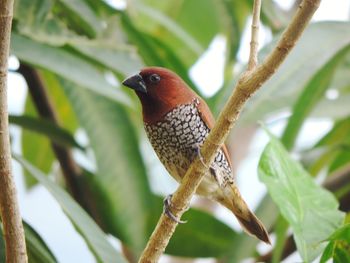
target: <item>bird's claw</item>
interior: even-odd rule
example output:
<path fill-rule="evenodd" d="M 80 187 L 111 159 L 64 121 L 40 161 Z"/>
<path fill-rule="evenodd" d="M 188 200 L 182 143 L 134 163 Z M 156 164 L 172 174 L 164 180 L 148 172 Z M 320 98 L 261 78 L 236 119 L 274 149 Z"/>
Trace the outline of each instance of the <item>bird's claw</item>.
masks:
<path fill-rule="evenodd" d="M 163 209 L 163 213 L 168 216 L 168 217 L 174 221 L 179 224 L 183 224 L 188 222 L 187 221 L 183 221 L 175 217 L 170 210 L 171 204 L 172 193 L 164 199 L 163 204 L 164 204 Z"/>
<path fill-rule="evenodd" d="M 200 149 L 200 145 L 198 144 L 196 144 L 195 148 L 194 146 L 196 153 L 196 154 L 204 167 L 206 167 L 208 170 L 209 168 L 204 162 L 204 160 L 201 154 Z"/>

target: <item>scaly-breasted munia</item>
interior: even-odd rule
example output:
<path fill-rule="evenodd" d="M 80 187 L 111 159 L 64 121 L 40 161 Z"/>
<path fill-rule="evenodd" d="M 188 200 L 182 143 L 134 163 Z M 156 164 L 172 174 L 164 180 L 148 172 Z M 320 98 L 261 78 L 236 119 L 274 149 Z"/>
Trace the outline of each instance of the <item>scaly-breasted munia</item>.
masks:
<path fill-rule="evenodd" d="M 126 79 L 123 84 L 128 87 L 134 89 L 142 104 L 144 126 L 148 137 L 157 155 L 172 177 L 180 183 L 193 160 L 199 153 L 199 148 L 206 138 L 215 121 L 206 103 L 192 90 L 186 84 L 179 76 L 167 69 L 156 67 L 149 67 L 144 69 L 140 73 Z M 198 188 L 196 193 L 216 201 L 232 211 L 243 228 L 250 234 L 265 242 L 270 243 L 269 236 L 263 225 L 256 216 L 252 213 L 243 199 L 235 183 L 235 179 L 232 172 L 229 155 L 225 145 L 218 152 L 213 163 Z"/>

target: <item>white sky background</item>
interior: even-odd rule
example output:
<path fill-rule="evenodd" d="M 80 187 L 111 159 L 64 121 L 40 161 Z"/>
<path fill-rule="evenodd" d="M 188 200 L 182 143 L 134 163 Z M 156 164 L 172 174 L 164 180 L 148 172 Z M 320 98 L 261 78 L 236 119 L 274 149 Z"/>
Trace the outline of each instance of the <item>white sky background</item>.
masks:
<path fill-rule="evenodd" d="M 31 192 L 26 192 L 25 189 L 20 166 L 14 162 L 14 171 L 16 182 L 18 189 L 21 212 L 25 220 L 38 231 L 50 247 L 60 262 L 68 263 L 85 262 L 83 263 L 95 262 L 85 243 L 80 236 L 75 231 L 70 222 L 62 212 L 59 206 L 43 186 L 35 187 Z M 223 81 L 222 76 L 224 61 L 225 41 L 223 37 L 218 36 L 214 39 L 209 48 L 192 68 L 190 73 L 192 78 L 199 87 L 203 90 L 206 95 L 211 95 L 220 87 Z M 240 186 L 243 196 L 245 196 L 249 205 L 255 207 L 257 201 L 264 193 L 265 187 L 259 183 L 256 174 L 256 168 L 260 154 L 268 139 L 262 133 L 258 133 L 254 140 L 248 157 L 246 161 L 242 163 L 239 171 L 245 174 L 251 175 L 248 180 L 239 179 Z M 348 20 L 350 9 L 350 0 L 323 0 L 319 9 L 314 16 L 313 21 L 326 20 Z M 9 112 L 12 114 L 22 114 L 27 90 L 24 80 L 17 74 L 9 73 L 9 87 L 8 94 Z M 309 137 L 307 132 L 311 126 L 313 131 L 317 130 L 326 131 L 331 125 L 327 122 L 317 121 L 308 123 L 304 127 L 303 131 L 304 137 Z M 239 52 L 239 58 L 242 63 L 247 62 L 249 51 L 249 40 L 250 32 L 246 31 L 243 37 L 243 47 Z M 15 127 L 11 127 L 11 134 L 15 152 L 20 154 L 20 130 Z M 219 209 L 218 216 L 224 221 L 236 229 L 235 222 L 225 209 Z M 260 37 L 260 46 L 269 41 L 271 37 L 269 33 L 261 32 Z M 278 134 L 282 129 L 283 123 L 279 123 L 269 128 Z M 277 1 L 285 7 L 289 7 L 292 1 L 288 0 Z M 10 68 L 16 68 L 17 59 L 10 59 Z M 119 6 L 123 4 L 123 1 L 117 0 L 109 0 L 112 4 Z M 168 195 L 174 185 L 172 185 L 166 188 Z M 295 262 L 295 258 L 288 262 Z"/>

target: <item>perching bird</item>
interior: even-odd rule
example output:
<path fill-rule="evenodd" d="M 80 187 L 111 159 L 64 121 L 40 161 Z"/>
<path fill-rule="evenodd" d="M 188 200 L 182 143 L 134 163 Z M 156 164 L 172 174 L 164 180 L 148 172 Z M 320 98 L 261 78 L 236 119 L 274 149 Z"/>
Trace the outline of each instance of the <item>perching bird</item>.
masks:
<path fill-rule="evenodd" d="M 172 177 L 180 182 L 195 157 L 199 155 L 199 150 L 215 121 L 210 110 L 204 100 L 191 90 L 181 78 L 171 71 L 164 68 L 154 67 L 143 68 L 139 74 L 134 75 L 122 82 L 125 86 L 134 89 L 142 104 L 144 126 L 148 137 L 157 155 Z M 218 202 L 233 212 L 241 225 L 248 233 L 267 243 L 270 243 L 268 233 L 257 217 L 252 213 L 243 199 L 235 183 L 235 179 L 232 172 L 229 155 L 225 144 L 217 154 L 213 163 L 198 188 L 196 193 L 209 198 Z"/>

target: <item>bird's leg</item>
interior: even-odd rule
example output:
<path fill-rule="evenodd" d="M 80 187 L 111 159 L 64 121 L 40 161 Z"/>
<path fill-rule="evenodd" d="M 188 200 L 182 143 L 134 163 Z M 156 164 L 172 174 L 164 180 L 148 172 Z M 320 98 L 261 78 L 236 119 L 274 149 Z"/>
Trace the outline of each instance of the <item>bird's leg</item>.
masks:
<path fill-rule="evenodd" d="M 208 169 L 210 168 L 205 164 L 202 156 L 200 150 L 200 145 L 197 143 L 194 147 L 195 152 L 196 156 L 198 156 L 199 159 L 203 165 L 204 166 Z"/>
<path fill-rule="evenodd" d="M 209 169 L 210 173 L 214 178 L 218 183 L 219 181 L 218 180 L 218 176 L 216 172 L 216 170 L 212 165 Z"/>
<path fill-rule="evenodd" d="M 217 182 L 218 180 L 218 178 L 216 173 L 216 169 L 214 168 L 214 164 L 213 164 L 209 167 L 205 164 L 202 156 L 200 150 L 200 145 L 198 144 L 197 143 L 195 147 L 194 147 L 196 155 L 198 156 L 200 160 L 204 167 L 205 166 L 208 170 L 209 168 L 209 170 L 211 174 L 215 179 Z"/>
<path fill-rule="evenodd" d="M 222 179 L 217 172 L 217 168 L 216 170 L 215 165 L 216 167 L 215 162 L 214 164 L 210 166 L 209 171 L 211 175 L 212 175 L 214 179 L 221 188 L 223 185 Z"/>
<path fill-rule="evenodd" d="M 172 195 L 173 194 L 168 195 L 163 201 L 164 206 L 163 207 L 163 213 L 169 217 L 171 219 L 179 224 L 183 224 L 188 222 L 187 221 L 183 221 L 179 219 L 178 219 L 174 216 L 170 210 L 170 209 L 172 205 L 171 201 Z M 190 208 L 185 209 L 187 210 Z"/>

